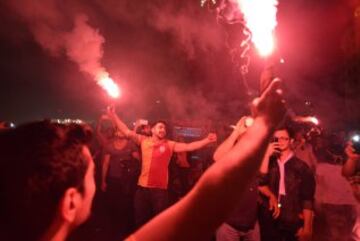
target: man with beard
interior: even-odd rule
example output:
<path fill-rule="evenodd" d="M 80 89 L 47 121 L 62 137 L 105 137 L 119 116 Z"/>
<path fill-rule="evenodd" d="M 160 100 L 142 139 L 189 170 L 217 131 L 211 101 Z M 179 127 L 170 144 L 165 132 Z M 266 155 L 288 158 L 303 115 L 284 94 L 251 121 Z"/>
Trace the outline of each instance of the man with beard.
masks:
<path fill-rule="evenodd" d="M 194 151 L 216 141 L 216 134 L 211 133 L 205 138 L 201 140 L 189 143 L 184 143 L 172 141 L 166 138 L 167 131 L 165 122 L 160 120 L 155 122 L 151 125 L 151 136 L 140 135 L 129 129 L 118 117 L 113 108 L 109 108 L 107 114 L 113 121 L 117 128 L 141 147 L 142 162 L 140 175 L 138 181 L 138 187 L 135 196 L 134 207 L 135 205 L 135 221 L 137 226 L 141 226 L 153 217 L 168 207 L 168 167 L 173 153 Z"/>

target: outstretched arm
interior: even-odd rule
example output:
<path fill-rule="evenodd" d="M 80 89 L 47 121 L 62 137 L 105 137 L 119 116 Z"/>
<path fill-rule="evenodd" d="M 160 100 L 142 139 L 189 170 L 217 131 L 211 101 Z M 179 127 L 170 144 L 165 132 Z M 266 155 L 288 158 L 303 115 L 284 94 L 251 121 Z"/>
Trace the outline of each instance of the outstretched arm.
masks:
<path fill-rule="evenodd" d="M 136 232 L 129 240 L 145 241 L 150 240 L 159 241 L 166 240 L 170 240 L 174 241 L 179 240 L 207 240 L 215 230 L 225 219 L 228 214 L 238 203 L 246 186 L 258 170 L 270 136 L 275 128 L 283 118 L 285 113 L 284 105 L 279 91 L 277 91 L 280 80 L 275 79 L 263 93 L 260 98 L 255 99 L 253 103 L 256 108 L 256 117 L 253 124 L 231 150 L 222 158 L 208 169 L 188 195 L 187 195 L 177 203 L 156 217 Z"/>
<path fill-rule="evenodd" d="M 130 130 L 127 126 L 118 116 L 115 112 L 115 109 L 112 107 L 108 107 L 107 114 L 111 119 L 117 128 L 127 137 L 133 140 L 135 143 L 140 144 L 143 137 L 142 135 L 136 134 L 136 132 L 132 130 Z"/>
<path fill-rule="evenodd" d="M 228 138 L 223 142 L 222 142 L 216 150 L 213 156 L 214 161 L 218 161 L 221 158 L 233 148 L 236 142 L 241 135 L 245 132 L 247 128 L 245 125 L 245 120 L 249 117 L 244 116 L 239 120 L 234 129 Z"/>
<path fill-rule="evenodd" d="M 211 143 L 216 141 L 217 138 L 215 133 L 210 133 L 207 137 L 201 140 L 192 142 L 190 143 L 174 142 L 174 152 L 188 152 L 196 150 L 201 148 Z"/>

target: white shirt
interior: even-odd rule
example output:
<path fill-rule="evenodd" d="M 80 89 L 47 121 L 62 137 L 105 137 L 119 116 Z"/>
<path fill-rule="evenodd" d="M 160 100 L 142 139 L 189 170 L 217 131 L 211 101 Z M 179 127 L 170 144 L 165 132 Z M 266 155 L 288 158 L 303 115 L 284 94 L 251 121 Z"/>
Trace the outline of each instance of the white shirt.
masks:
<path fill-rule="evenodd" d="M 285 180 L 285 166 L 286 162 L 287 162 L 293 157 L 294 153 L 292 152 L 291 152 L 284 161 L 280 161 L 280 160 L 278 157 L 277 162 L 279 166 L 280 173 L 279 190 L 279 196 L 282 195 L 286 195 Z"/>

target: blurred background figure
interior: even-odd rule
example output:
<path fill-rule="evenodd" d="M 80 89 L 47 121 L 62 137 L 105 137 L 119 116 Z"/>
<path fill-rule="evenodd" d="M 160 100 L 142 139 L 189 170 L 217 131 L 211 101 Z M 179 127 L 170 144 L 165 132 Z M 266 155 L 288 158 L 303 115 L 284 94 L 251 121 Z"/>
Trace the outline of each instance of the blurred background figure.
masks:
<path fill-rule="evenodd" d="M 316 178 L 317 186 L 315 198 L 316 201 L 315 212 L 316 210 L 314 239 L 321 241 L 347 241 L 352 240 L 351 235 L 356 216 L 356 203 L 353 197 L 351 188 L 348 182 L 342 175 L 343 152 L 336 151 L 333 147 L 340 144 L 340 142 L 334 142 L 334 138 L 331 138 L 322 136 L 317 139 L 316 151 L 319 157 L 319 162 L 316 169 Z"/>
<path fill-rule="evenodd" d="M 101 176 L 100 189 L 104 195 L 103 203 L 105 232 L 109 239 L 119 237 L 124 238 L 132 232 L 134 228 L 134 209 L 133 205 L 137 179 L 140 171 L 140 159 L 139 148 L 130 140 L 125 138 L 124 134 L 117 130 L 107 115 L 102 115 L 98 121 L 96 131 L 97 137 L 102 147 L 102 152 L 100 164 L 101 168 Z"/>
<path fill-rule="evenodd" d="M 294 139 L 292 146 L 295 156 L 302 160 L 306 162 L 311 169 L 311 170 L 315 171 L 317 163 L 317 160 L 313 152 L 313 150 L 312 145 L 308 143 L 305 137 L 305 133 L 304 129 L 299 129 L 299 130 L 295 132 Z"/>
<path fill-rule="evenodd" d="M 357 201 L 356 210 L 357 218 L 355 224 L 353 228 L 353 240 L 360 240 L 360 174 L 360 153 L 359 138 L 355 139 L 353 135 L 352 140 L 348 142 L 345 149 L 345 153 L 347 158 L 342 169 L 343 176 L 347 178 L 352 188 L 353 194 Z"/>

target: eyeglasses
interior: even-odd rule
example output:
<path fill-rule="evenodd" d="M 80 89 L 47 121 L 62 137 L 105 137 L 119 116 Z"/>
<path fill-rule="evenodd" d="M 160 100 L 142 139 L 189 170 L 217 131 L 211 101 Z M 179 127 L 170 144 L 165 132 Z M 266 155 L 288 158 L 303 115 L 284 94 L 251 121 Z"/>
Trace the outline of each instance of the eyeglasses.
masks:
<path fill-rule="evenodd" d="M 280 141 L 287 141 L 290 139 L 287 137 L 278 137 L 276 138 Z"/>

